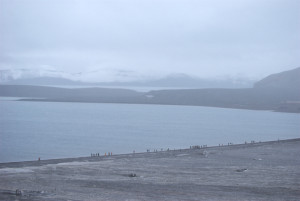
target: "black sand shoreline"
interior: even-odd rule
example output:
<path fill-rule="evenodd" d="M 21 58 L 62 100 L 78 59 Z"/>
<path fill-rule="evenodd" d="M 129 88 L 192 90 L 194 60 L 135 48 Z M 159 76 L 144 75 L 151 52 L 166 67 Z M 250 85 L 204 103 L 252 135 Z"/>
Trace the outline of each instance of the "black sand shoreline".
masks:
<path fill-rule="evenodd" d="M 187 149 L 129 154 L 95 157 L 84 157 L 8 163 L 0 163 L 0 200 L 43 200 L 48 201 L 59 200 L 63 201 L 74 200 L 300 200 L 300 138 L 293 139 L 254 143 Z"/>
<path fill-rule="evenodd" d="M 89 162 L 98 161 L 105 158 L 110 157 L 118 158 L 123 157 L 128 157 L 133 155 L 138 156 L 142 156 L 145 154 L 149 154 L 153 153 L 155 154 L 167 152 L 183 152 L 188 151 L 192 149 L 207 150 L 218 148 L 219 149 L 226 149 L 227 147 L 234 148 L 238 148 L 242 147 L 246 148 L 264 145 L 267 144 L 273 144 L 289 142 L 294 141 L 300 141 L 300 138 L 293 138 L 295 139 L 276 140 L 270 141 L 256 142 L 249 142 L 241 144 L 227 144 L 219 146 L 211 146 L 195 148 L 187 148 L 172 150 L 168 150 L 153 152 L 142 152 L 130 153 L 116 154 L 109 156 L 110 155 L 104 156 L 105 155 L 95 156 L 91 157 L 91 156 L 74 157 L 68 158 L 60 158 L 48 159 L 37 161 L 39 160 L 29 161 L 24 161 L 8 162 L 0 163 L 0 169 L 3 168 L 24 167 L 33 166 L 40 166 L 50 164 L 56 164 L 70 162 Z"/>

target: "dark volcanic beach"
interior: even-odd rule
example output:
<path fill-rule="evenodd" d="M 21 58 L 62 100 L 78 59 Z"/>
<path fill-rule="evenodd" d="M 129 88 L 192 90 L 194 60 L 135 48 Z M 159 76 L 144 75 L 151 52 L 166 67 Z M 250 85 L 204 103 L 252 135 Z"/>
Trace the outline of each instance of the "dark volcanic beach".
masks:
<path fill-rule="evenodd" d="M 199 148 L 130 154 L 108 156 L 62 159 L 7 163 L 0 163 L 0 200 L 300 200 L 300 139 L 287 140 L 215 147 Z"/>

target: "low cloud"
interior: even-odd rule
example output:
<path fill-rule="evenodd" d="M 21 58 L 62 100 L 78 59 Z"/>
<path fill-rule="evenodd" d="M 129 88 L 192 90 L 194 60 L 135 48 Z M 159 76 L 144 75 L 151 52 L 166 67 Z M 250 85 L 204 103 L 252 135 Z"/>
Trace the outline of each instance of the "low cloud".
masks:
<path fill-rule="evenodd" d="M 90 80 L 104 81 L 145 79 L 149 77 L 158 77 L 174 73 L 183 73 L 199 77 L 244 76 L 260 78 L 272 73 L 290 69 L 300 66 L 299 58 L 300 52 L 300 0 L 247 0 L 243 1 L 235 0 L 226 1 L 218 0 L 148 0 L 144 1 L 128 0 L 99 1 L 93 0 L 80 1 L 74 0 L 54 0 L 48 1 L 30 0 L 26 1 L 18 0 L 2 0 L 0 8 L 0 70 L 11 69 L 27 69 L 35 71 L 40 68 L 42 73 L 48 68 L 56 72 L 61 72 L 61 76 L 69 76 L 86 81 Z"/>

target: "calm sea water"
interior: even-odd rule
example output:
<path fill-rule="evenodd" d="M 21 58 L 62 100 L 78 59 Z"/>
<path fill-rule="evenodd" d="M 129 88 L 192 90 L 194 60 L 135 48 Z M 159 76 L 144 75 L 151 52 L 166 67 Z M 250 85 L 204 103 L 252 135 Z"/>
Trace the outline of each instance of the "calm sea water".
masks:
<path fill-rule="evenodd" d="M 119 153 L 145 152 L 147 150 L 162 149 L 187 148 L 191 145 L 214 145 L 231 143 L 242 143 L 253 140 L 258 141 L 298 138 L 300 137 L 300 114 L 278 113 L 267 111 L 258 111 L 202 107 L 182 106 L 142 105 L 116 104 L 70 103 L 40 102 L 28 102 L 1 100 L 0 105 L 0 162 L 22 161 L 31 160 L 56 158 L 88 156 L 92 153 L 98 153 L 102 155 L 106 152 Z"/>

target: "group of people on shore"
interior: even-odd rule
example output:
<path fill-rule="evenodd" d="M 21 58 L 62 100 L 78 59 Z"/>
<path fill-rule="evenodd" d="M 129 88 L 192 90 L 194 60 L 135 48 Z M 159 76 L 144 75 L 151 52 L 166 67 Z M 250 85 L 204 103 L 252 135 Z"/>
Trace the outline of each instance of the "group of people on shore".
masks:
<path fill-rule="evenodd" d="M 208 146 L 206 145 L 193 145 L 195 146 L 190 146 L 190 149 L 195 149 L 206 148 Z"/>
<path fill-rule="evenodd" d="M 191 148 L 189 149 L 197 149 L 206 148 L 209 146 L 207 145 L 194 145 L 189 147 Z M 91 157 L 100 157 L 100 153 L 91 153 Z M 112 154 L 112 152 L 108 152 L 103 155 L 105 156 L 111 156 Z M 228 146 L 233 145 L 234 145 L 231 141 L 230 143 L 229 141 Z M 155 149 L 153 150 L 154 154 L 155 152 L 159 152 L 159 150 Z M 150 152 L 152 151 L 149 149 L 146 150 L 148 154 Z M 254 141 L 249 142 L 252 144 L 257 143 Z M 223 144 L 219 144 L 219 146 L 224 146 Z M 161 147 L 160 151 L 164 151 Z M 166 151 L 170 151 L 169 147 Z M 135 150 L 133 150 L 133 154 L 135 154 Z M 245 141 L 245 144 L 249 143 Z M 180 149 L 179 149 L 180 151 L 182 150 Z M 175 149 L 174 150 L 175 152 Z M 39 159 L 40 161 L 40 158 Z"/>
<path fill-rule="evenodd" d="M 91 157 L 100 157 L 101 156 L 100 153 L 91 153 Z M 104 156 L 111 156 L 112 154 L 112 152 L 107 152 L 109 153 L 105 153 Z"/>

